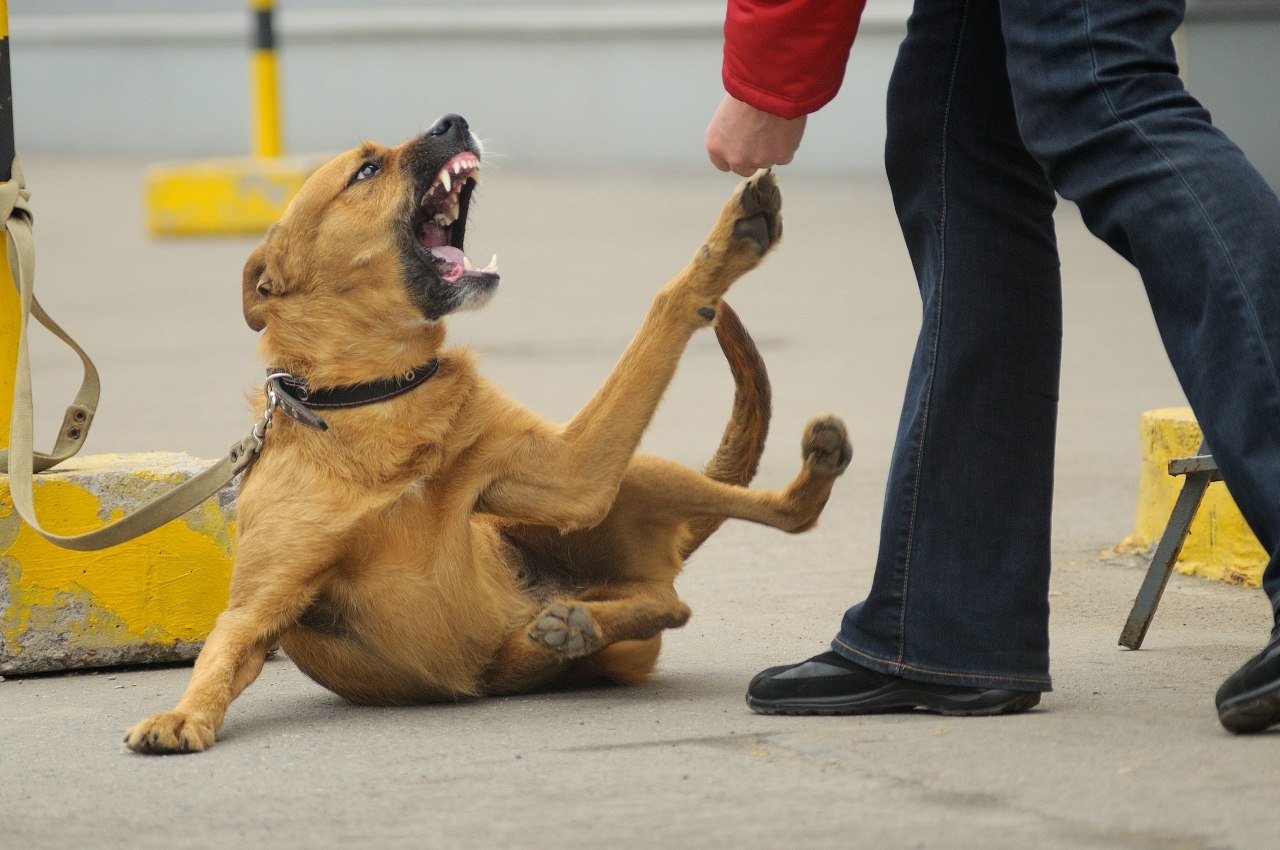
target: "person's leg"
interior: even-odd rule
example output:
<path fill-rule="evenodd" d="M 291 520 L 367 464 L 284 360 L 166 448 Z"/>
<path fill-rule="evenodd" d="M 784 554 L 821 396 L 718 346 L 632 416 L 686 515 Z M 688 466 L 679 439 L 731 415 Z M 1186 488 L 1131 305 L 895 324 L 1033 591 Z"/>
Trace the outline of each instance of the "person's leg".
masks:
<path fill-rule="evenodd" d="M 996 0 L 918 0 L 890 85 L 886 165 L 905 239 L 918 277 L 923 306 L 922 328 L 914 357 L 887 487 L 878 562 L 869 598 L 847 612 L 831 653 L 801 665 L 764 671 L 749 687 L 748 700 L 756 710 L 863 711 L 912 706 L 979 714 L 1030 707 L 1049 686 L 1047 637 L 1050 516 L 1061 331 L 1060 281 L 1052 219 L 1055 197 L 1042 171 L 1022 146 L 1007 80 Z M 977 692 L 987 693 L 982 712 L 964 711 Z M 887 692 L 898 700 L 862 699 Z"/>
<path fill-rule="evenodd" d="M 1049 539 L 1061 334 L 1060 280 L 1052 219 L 1055 198 L 1041 170 L 1022 148 L 1006 78 L 997 4 L 992 0 L 918 4 L 891 86 L 886 163 L 901 224 L 922 293 L 924 321 L 913 361 L 887 489 L 877 566 L 869 598 L 846 613 L 834 650 L 880 672 L 933 682 L 1047 690 Z"/>
<path fill-rule="evenodd" d="M 1280 201 L 1236 146 L 1211 124 L 1207 112 L 1185 91 L 1178 77 L 1171 38 L 1184 13 L 1181 0 L 1002 0 L 1003 23 L 1016 112 L 1024 140 L 1060 194 L 1078 204 L 1088 228 L 1138 267 L 1168 354 L 1231 493 L 1271 559 L 1263 576 L 1274 612 L 1280 612 Z M 1280 722 L 1280 647 L 1274 645 L 1229 680 L 1219 698 L 1225 724 L 1239 732 Z"/>

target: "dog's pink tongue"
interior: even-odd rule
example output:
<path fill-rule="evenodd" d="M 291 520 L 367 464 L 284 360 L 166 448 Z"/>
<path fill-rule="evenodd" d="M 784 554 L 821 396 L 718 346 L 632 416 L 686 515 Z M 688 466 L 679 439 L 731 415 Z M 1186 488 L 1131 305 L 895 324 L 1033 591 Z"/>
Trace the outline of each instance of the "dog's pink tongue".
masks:
<path fill-rule="evenodd" d="M 446 281 L 452 282 L 458 280 L 463 274 L 465 270 L 464 261 L 465 255 L 459 248 L 449 246 L 431 248 L 431 253 L 438 265 L 438 270 L 442 278 Z"/>

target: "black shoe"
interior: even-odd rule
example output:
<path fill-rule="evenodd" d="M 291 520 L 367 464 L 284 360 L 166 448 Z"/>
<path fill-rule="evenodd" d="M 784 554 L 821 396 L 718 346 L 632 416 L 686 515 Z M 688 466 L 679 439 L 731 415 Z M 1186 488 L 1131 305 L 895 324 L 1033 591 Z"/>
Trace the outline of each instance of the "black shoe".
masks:
<path fill-rule="evenodd" d="M 1263 651 L 1248 661 L 1224 681 L 1215 698 L 1221 724 L 1232 733 L 1258 732 L 1280 722 L 1280 634 L 1277 634 Z"/>
<path fill-rule="evenodd" d="M 1041 698 L 1038 692 L 946 685 L 914 681 L 870 670 L 846 659 L 832 650 L 797 664 L 769 668 L 757 675 L 749 685 L 745 701 L 752 710 L 761 714 L 820 715 L 865 714 L 917 709 L 948 715 L 982 716 L 1019 712 L 1035 707 Z"/>

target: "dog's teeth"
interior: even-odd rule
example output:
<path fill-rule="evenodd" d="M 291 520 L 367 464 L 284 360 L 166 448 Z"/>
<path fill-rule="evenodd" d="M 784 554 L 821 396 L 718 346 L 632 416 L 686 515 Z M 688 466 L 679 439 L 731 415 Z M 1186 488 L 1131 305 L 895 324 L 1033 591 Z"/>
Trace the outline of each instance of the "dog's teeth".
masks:
<path fill-rule="evenodd" d="M 466 271 L 475 271 L 474 266 L 470 259 L 464 255 L 463 260 L 463 266 Z"/>
<path fill-rule="evenodd" d="M 453 173 L 456 175 L 460 174 L 463 169 L 463 163 L 459 162 L 454 164 Z"/>
<path fill-rule="evenodd" d="M 439 181 L 443 186 L 446 193 L 448 193 L 452 191 L 451 179 L 447 169 L 442 169 L 439 175 Z"/>
<path fill-rule="evenodd" d="M 490 272 L 497 271 L 498 268 L 497 263 L 497 256 L 495 252 L 490 262 L 480 271 Z"/>

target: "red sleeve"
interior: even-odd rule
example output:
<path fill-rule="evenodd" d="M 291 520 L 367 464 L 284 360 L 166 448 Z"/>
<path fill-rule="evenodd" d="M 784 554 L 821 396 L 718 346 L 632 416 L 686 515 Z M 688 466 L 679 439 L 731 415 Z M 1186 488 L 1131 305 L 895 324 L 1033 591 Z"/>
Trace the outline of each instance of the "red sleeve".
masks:
<path fill-rule="evenodd" d="M 766 112 L 789 119 L 813 113 L 836 96 L 842 82 L 850 50 L 866 0 L 729 0 L 724 30 L 725 42 L 722 74 L 725 90 L 732 96 Z"/>

